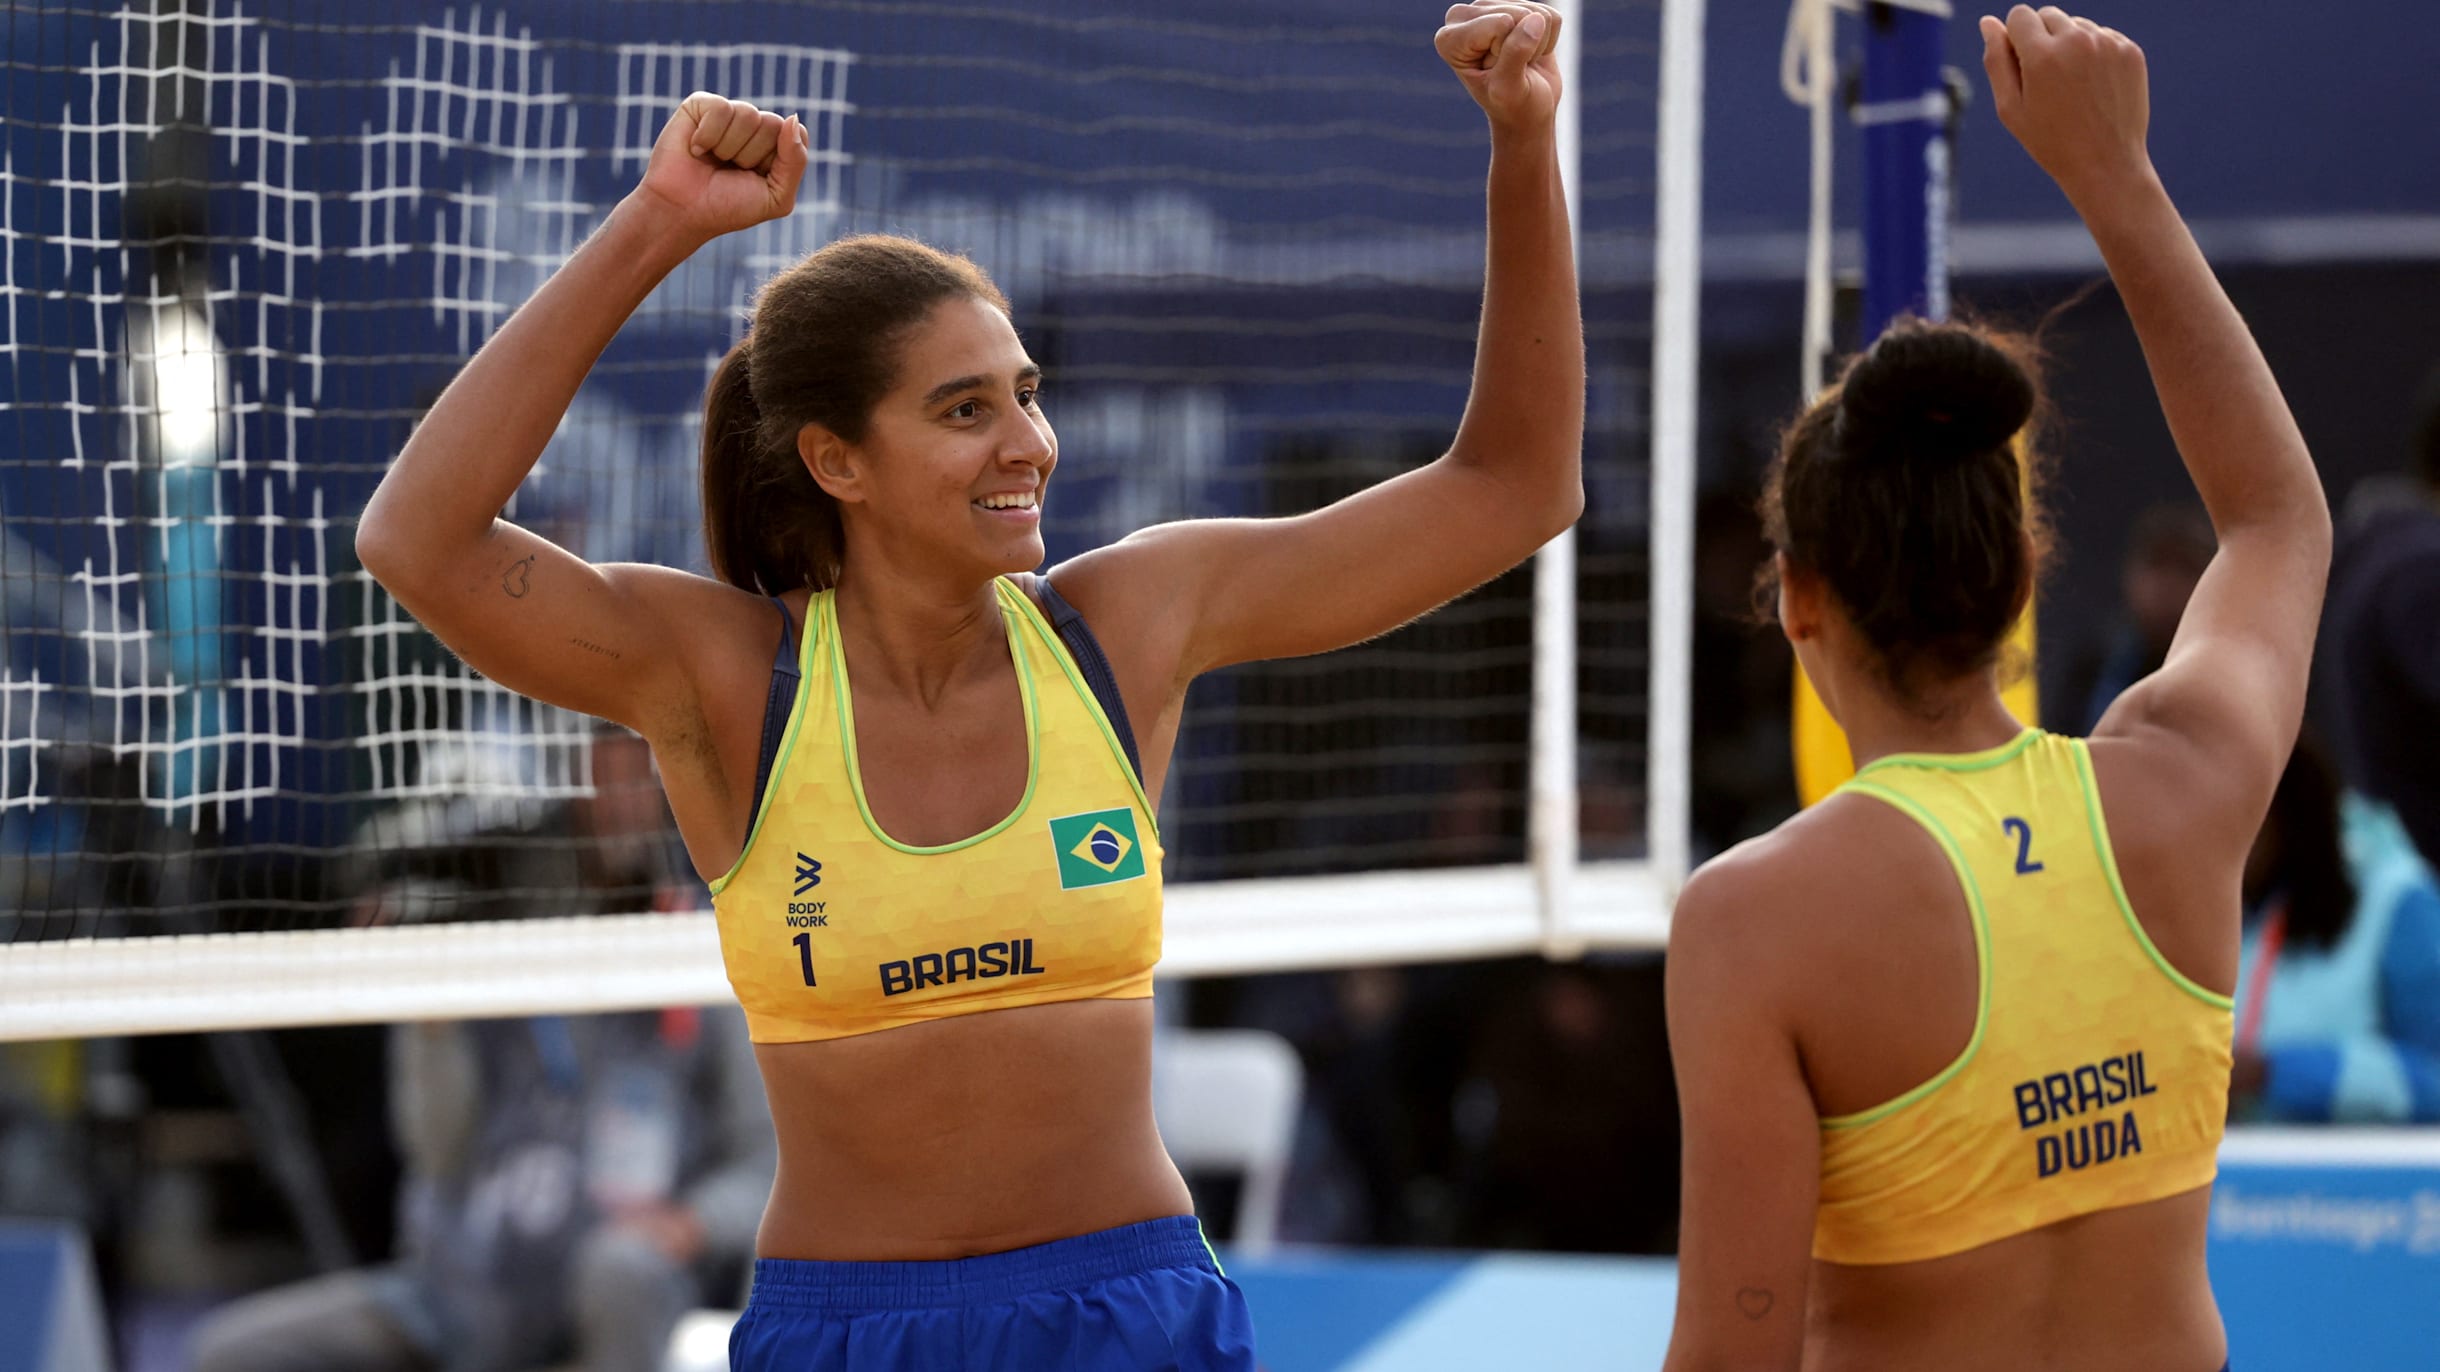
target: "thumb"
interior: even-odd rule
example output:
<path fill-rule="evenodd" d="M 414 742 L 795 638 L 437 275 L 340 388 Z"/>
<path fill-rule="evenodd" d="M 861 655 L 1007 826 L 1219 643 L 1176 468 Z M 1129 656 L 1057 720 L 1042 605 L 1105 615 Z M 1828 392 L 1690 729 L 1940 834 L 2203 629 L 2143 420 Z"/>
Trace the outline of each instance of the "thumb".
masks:
<path fill-rule="evenodd" d="M 784 215 L 792 208 L 808 165 L 810 134 L 797 116 L 792 115 L 782 133 L 769 176 L 774 197 Z"/>
<path fill-rule="evenodd" d="M 1985 43 L 1984 66 L 1992 88 L 1995 106 L 2005 113 L 2014 113 L 2022 94 L 2022 72 L 2018 56 L 2005 24 L 1992 16 L 1983 16 L 1979 26 Z"/>

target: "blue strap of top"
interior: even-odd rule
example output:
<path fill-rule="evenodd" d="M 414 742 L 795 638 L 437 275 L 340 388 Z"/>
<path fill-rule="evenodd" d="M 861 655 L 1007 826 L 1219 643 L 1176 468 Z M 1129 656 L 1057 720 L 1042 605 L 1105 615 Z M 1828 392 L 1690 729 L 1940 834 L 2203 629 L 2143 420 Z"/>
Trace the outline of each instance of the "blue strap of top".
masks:
<path fill-rule="evenodd" d="M 1033 580 L 1051 621 L 1114 730 L 1131 769 L 1141 783 L 1142 771 L 1136 741 L 1112 668 L 1097 639 L 1080 612 L 1061 596 L 1046 578 L 1037 577 Z"/>
<path fill-rule="evenodd" d="M 786 604 L 777 597 L 768 597 L 781 613 L 782 630 L 767 695 L 749 823 L 760 813 L 763 797 L 800 687 L 801 673 L 793 637 L 793 621 Z"/>

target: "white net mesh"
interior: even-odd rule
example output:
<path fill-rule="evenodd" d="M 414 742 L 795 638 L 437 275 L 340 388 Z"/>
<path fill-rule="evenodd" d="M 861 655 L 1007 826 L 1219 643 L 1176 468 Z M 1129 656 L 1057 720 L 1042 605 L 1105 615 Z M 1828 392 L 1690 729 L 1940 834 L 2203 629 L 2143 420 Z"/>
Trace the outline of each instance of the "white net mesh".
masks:
<path fill-rule="evenodd" d="M 1064 461 L 1048 528 L 1054 561 L 1162 518 L 1300 511 L 1437 454 L 1464 404 L 1481 283 L 1483 122 L 1429 49 L 1431 15 L 1401 5 L 1041 6 L 739 0 L 541 0 L 431 11 L 423 22 L 332 0 L 56 0 L 9 7 L 0 82 L 0 348 L 11 368 L 0 456 L 0 953 L 69 938 L 346 930 L 387 890 L 387 922 L 605 913 L 701 900 L 666 834 L 607 886 L 584 806 L 597 797 L 589 721 L 508 694 L 462 668 L 353 565 L 354 514 L 425 404 L 631 186 L 665 112 L 689 89 L 711 88 L 805 117 L 815 158 L 795 216 L 710 246 L 663 285 L 612 348 L 507 514 L 591 558 L 703 567 L 694 484 L 699 391 L 760 278 L 842 232 L 906 232 L 974 256 L 1010 293 L 1029 346 L 1048 369 Z M 1192 694 L 1162 815 L 1174 880 L 1187 883 L 1460 866 L 1510 874 L 1523 859 L 1532 620 L 1523 574 L 1351 653 L 1221 673 Z M 1579 599 L 1587 856 L 1641 853 L 1645 741 L 1646 391 L 1659 0 L 1582 5 L 1583 240 L 1594 384 Z M 1531 939 L 1530 892 L 1504 874 L 1484 919 L 1525 912 L 1502 940 Z M 1362 908 L 1353 886 L 1314 885 L 1297 899 Z"/>

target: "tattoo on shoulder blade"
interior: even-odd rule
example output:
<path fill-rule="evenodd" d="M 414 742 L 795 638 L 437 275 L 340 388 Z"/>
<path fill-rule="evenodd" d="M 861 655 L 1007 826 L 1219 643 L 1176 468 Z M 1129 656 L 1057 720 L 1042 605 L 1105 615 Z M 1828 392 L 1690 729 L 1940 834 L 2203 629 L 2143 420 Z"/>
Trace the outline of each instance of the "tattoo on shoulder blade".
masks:
<path fill-rule="evenodd" d="M 1759 1321 L 1768 1316 L 1775 1304 L 1774 1293 L 1766 1288 L 1741 1288 L 1736 1295 L 1736 1304 L 1740 1313 L 1750 1321 Z"/>
<path fill-rule="evenodd" d="M 502 574 L 501 583 L 503 591 L 512 598 L 523 598 L 531 589 L 531 572 L 536 556 L 529 555 L 514 563 Z"/>

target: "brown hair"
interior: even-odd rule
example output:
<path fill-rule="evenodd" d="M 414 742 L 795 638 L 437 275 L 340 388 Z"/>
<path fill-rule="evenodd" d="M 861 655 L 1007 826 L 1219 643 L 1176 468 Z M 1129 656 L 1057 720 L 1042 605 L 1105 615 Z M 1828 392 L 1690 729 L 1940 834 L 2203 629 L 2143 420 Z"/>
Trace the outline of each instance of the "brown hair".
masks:
<path fill-rule="evenodd" d="M 1759 507 L 1770 540 L 1792 563 L 1820 576 L 1876 655 L 1884 678 L 1903 696 L 1915 700 L 1926 683 L 1989 669 L 2036 585 L 2048 548 L 2047 526 L 2013 439 L 2035 418 L 2042 401 L 2031 342 L 1979 326 L 1907 320 L 1885 332 L 1786 432 Z"/>
<path fill-rule="evenodd" d="M 899 236 L 867 235 L 834 241 L 771 278 L 757 292 L 748 333 L 723 357 L 706 391 L 701 467 L 705 545 L 713 575 L 730 584 L 771 595 L 798 588 L 825 589 L 837 583 L 844 535 L 836 503 L 814 480 L 797 453 L 796 436 L 808 424 L 819 424 L 850 444 L 862 441 L 877 403 L 892 386 L 905 334 L 943 300 L 971 296 L 1008 313 L 1009 301 L 983 271 L 969 260 Z"/>

